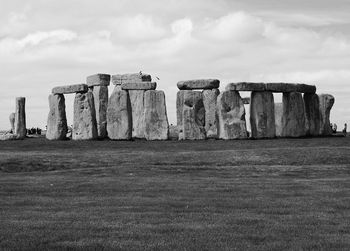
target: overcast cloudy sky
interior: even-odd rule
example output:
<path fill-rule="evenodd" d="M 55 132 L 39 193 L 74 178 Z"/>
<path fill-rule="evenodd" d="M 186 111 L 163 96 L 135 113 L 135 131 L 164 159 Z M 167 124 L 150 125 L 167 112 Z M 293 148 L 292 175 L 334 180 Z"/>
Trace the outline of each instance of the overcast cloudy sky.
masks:
<path fill-rule="evenodd" d="M 59 85 L 81 83 L 85 81 L 86 76 L 99 72 L 113 74 L 143 71 L 159 78 L 158 89 L 165 89 L 170 123 L 175 123 L 176 83 L 181 80 L 197 78 L 218 78 L 221 82 L 221 90 L 228 82 L 239 81 L 260 81 L 301 82 L 318 85 L 318 93 L 329 93 L 335 96 L 336 103 L 332 111 L 332 121 L 342 127 L 345 121 L 350 123 L 350 0 L 212 0 L 151 0 L 147 1 L 119 0 L 26 0 L 1 0 L 0 17 L 0 62 L 1 84 L 0 129 L 9 129 L 8 115 L 15 109 L 15 96 L 27 96 L 27 125 L 45 127 L 48 110 L 47 98 L 53 86 Z M 71 125 L 73 96 L 67 99 L 67 116 Z"/>

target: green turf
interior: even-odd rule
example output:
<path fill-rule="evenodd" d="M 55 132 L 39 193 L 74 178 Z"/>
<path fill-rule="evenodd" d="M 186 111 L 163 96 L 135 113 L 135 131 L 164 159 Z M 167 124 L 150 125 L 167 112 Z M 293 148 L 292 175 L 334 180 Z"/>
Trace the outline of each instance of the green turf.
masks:
<path fill-rule="evenodd" d="M 137 141 L 131 142 L 96 141 L 90 142 L 50 142 L 43 139 L 31 139 L 20 141 L 0 142 L 0 250 L 63 250 L 236 250 L 350 250 L 350 138 L 316 138 L 311 139 L 247 140 L 242 141 L 156 142 Z"/>

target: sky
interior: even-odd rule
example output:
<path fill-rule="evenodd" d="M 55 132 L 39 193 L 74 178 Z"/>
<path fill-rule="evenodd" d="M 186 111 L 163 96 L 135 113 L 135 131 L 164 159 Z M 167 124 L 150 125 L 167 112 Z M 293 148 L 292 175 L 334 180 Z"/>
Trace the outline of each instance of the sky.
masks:
<path fill-rule="evenodd" d="M 165 90 L 169 122 L 176 124 L 176 103 L 177 81 L 204 78 L 215 78 L 221 81 L 221 91 L 228 83 L 245 81 L 260 82 L 283 82 L 312 84 L 317 86 L 317 93 L 332 94 L 335 98 L 335 104 L 331 113 L 331 121 L 336 123 L 342 128 L 344 123 L 350 121 L 350 0 L 190 0 L 150 0 L 146 1 L 126 0 L 59 0 L 0 0 L 0 71 L 1 75 L 0 108 L 0 129 L 10 129 L 9 114 L 15 110 L 15 97 L 26 96 L 27 127 L 45 127 L 48 113 L 48 97 L 53 86 L 84 83 L 87 76 L 97 73 L 117 74 L 139 72 L 150 73 L 158 85 L 158 90 Z M 72 125 L 73 105 L 74 95 L 66 95 L 66 102 L 68 123 Z M 276 103 L 281 98 L 276 95 Z M 110 92 L 115 88 L 110 85 Z"/>

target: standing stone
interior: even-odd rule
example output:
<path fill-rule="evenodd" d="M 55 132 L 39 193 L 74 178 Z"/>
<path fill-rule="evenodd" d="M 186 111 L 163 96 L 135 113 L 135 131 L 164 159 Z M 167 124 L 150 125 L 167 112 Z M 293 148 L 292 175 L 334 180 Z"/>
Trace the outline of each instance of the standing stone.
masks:
<path fill-rule="evenodd" d="M 97 126 L 98 134 L 98 138 L 102 139 L 107 137 L 107 117 L 106 112 L 107 114 L 108 98 L 108 86 L 94 86 L 92 90 L 94 98 L 95 109 Z"/>
<path fill-rule="evenodd" d="M 252 138 L 274 138 L 276 134 L 275 123 L 274 101 L 273 92 L 251 92 L 250 118 Z"/>
<path fill-rule="evenodd" d="M 108 137 L 113 140 L 130 140 L 132 136 L 132 114 L 130 101 L 128 92 L 122 89 L 117 85 L 108 101 L 107 116 L 107 127 Z"/>
<path fill-rule="evenodd" d="M 73 140 L 89 140 L 96 139 L 98 135 L 97 132 L 96 114 L 95 111 L 94 98 L 92 92 L 88 92 L 86 93 L 77 93 L 75 97 L 74 104 L 73 134 L 72 136 Z"/>
<path fill-rule="evenodd" d="M 320 133 L 320 118 L 321 120 L 320 113 L 320 106 L 319 97 L 317 94 L 311 93 L 305 93 L 303 97 L 305 106 L 305 112 L 306 118 L 305 122 L 306 128 L 306 132 L 307 136 L 318 136 Z"/>
<path fill-rule="evenodd" d="M 183 107 L 183 113 L 182 118 L 183 116 L 182 127 L 179 133 L 179 140 L 201 140 L 206 138 L 205 129 L 205 109 L 204 107 L 202 93 L 197 91 L 185 91 L 183 98 L 184 102 Z"/>
<path fill-rule="evenodd" d="M 205 111 L 205 126 L 206 134 L 207 138 L 217 138 L 218 136 L 218 128 L 217 115 L 216 108 L 217 102 L 217 98 L 220 92 L 219 89 L 214 89 L 210 90 L 203 90 L 202 94 L 203 96 L 203 100 Z"/>
<path fill-rule="evenodd" d="M 184 99 L 184 95 L 186 91 L 185 90 L 181 90 L 177 92 L 176 106 L 177 116 L 177 125 L 180 129 L 182 127 L 183 117 L 183 111 Z"/>
<path fill-rule="evenodd" d="M 148 140 L 167 140 L 169 137 L 169 127 L 167 115 L 165 99 L 165 95 L 163 91 L 150 90 L 145 92 L 144 98 L 145 120 L 145 138 Z"/>
<path fill-rule="evenodd" d="M 16 103 L 15 122 L 15 131 L 14 133 L 17 137 L 17 139 L 23 139 L 25 138 L 27 133 L 26 125 L 26 121 L 25 102 L 25 97 L 19 97 L 17 98 L 16 99 Z"/>
<path fill-rule="evenodd" d="M 282 137 L 301 137 L 306 135 L 305 120 L 305 108 L 303 99 L 301 93 L 295 92 L 290 92 L 286 93 L 283 93 L 283 105 L 282 128 Z"/>
<path fill-rule="evenodd" d="M 332 95 L 326 94 L 321 94 L 320 96 L 319 94 L 320 110 L 319 108 L 321 121 L 320 126 L 320 134 L 324 136 L 332 135 L 332 131 L 330 125 L 330 112 L 332 107 L 333 107 L 335 100 L 335 99 Z"/>
<path fill-rule="evenodd" d="M 50 109 L 47 122 L 47 127 L 46 138 L 49 140 L 62 140 L 66 139 L 66 137 L 68 130 L 66 115 L 65 104 L 65 98 L 63 94 L 58 94 L 56 95 L 50 95 L 49 98 L 49 105 Z"/>
<path fill-rule="evenodd" d="M 145 129 L 144 108 L 144 95 L 145 91 L 143 90 L 128 90 L 131 104 L 132 116 L 132 137 L 135 138 L 144 138 L 145 133 Z"/>
<path fill-rule="evenodd" d="M 11 113 L 9 117 L 10 122 L 11 126 L 11 132 L 14 133 L 15 129 L 15 113 Z"/>
<path fill-rule="evenodd" d="M 282 126 L 283 108 L 283 103 L 275 103 L 274 109 L 275 115 L 275 123 L 276 137 L 282 137 Z"/>
<path fill-rule="evenodd" d="M 217 101 L 217 107 L 219 126 L 219 139 L 242 139 L 247 138 L 247 133 L 245 115 L 245 110 L 243 102 L 238 91 L 225 91 L 219 95 Z"/>

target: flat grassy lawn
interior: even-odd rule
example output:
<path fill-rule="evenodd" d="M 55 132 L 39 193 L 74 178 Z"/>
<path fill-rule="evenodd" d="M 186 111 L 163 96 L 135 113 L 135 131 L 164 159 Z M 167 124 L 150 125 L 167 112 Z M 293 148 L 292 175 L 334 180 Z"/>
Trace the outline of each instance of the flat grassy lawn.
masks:
<path fill-rule="evenodd" d="M 22 141 L 0 142 L 0 250 L 19 250 L 65 249 L 76 250 L 274 250 L 350 250 L 350 138 L 317 138 L 309 139 L 247 140 L 243 141 L 153 142 L 140 141 L 130 142 L 97 141 L 89 142 L 50 142 L 43 139 L 29 139 Z"/>

